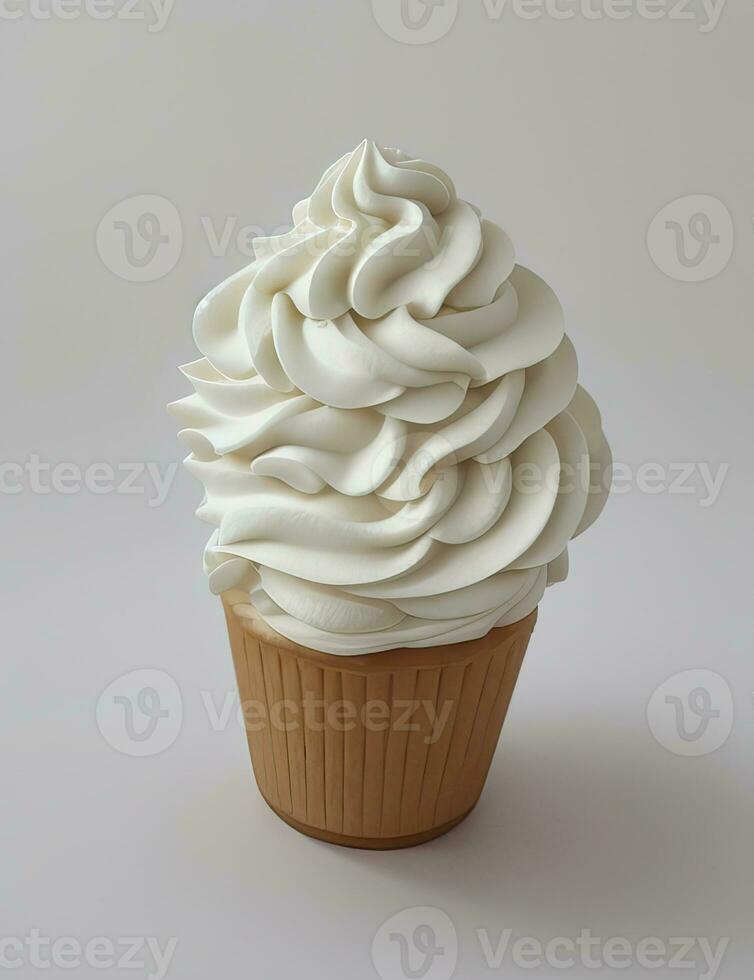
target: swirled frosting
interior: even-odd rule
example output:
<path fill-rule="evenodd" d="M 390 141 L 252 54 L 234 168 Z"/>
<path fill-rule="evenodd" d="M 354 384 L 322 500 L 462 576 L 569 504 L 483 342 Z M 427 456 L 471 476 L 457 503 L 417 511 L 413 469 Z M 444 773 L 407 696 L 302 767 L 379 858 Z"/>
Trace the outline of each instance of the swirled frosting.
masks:
<path fill-rule="evenodd" d="M 567 575 L 567 543 L 595 520 L 604 503 L 610 454 L 595 404 L 577 382 L 577 358 L 564 330 L 564 314 L 553 292 L 537 275 L 515 264 L 513 245 L 504 231 L 458 197 L 448 175 L 432 165 L 367 140 L 328 169 L 310 197 L 295 206 L 291 232 L 254 241 L 256 260 L 208 293 L 196 310 L 193 335 L 203 357 L 181 368 L 195 392 L 169 406 L 183 427 L 179 437 L 191 451 L 186 463 L 207 491 L 197 514 L 215 527 L 204 556 L 213 592 L 242 588 L 260 615 L 279 633 L 308 647 L 336 654 L 359 654 L 406 646 L 417 647 L 469 640 L 525 617 L 538 603 L 547 585 Z"/>

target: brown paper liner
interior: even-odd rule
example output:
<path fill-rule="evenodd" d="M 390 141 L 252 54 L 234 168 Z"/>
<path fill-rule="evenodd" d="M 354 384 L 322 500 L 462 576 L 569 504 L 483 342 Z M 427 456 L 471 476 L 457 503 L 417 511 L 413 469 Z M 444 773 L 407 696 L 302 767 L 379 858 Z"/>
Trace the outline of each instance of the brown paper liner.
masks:
<path fill-rule="evenodd" d="M 339 845 L 375 849 L 407 847 L 433 839 L 450 830 L 473 809 L 482 791 L 536 617 L 537 610 L 513 625 L 492 630 L 482 639 L 421 649 L 405 648 L 357 656 L 332 655 L 303 647 L 281 636 L 261 619 L 242 592 L 231 589 L 223 598 L 240 697 L 246 709 L 246 728 L 253 769 L 261 795 L 278 816 L 300 832 Z"/>

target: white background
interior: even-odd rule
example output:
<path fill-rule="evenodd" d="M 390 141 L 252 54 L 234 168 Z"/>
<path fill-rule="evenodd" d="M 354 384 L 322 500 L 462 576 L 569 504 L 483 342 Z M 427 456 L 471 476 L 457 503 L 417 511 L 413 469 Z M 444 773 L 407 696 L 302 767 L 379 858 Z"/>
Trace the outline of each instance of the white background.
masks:
<path fill-rule="evenodd" d="M 370 948 L 381 923 L 408 906 L 437 906 L 450 916 L 459 942 L 458 978 L 584 976 L 586 969 L 488 967 L 475 930 L 548 939 L 590 929 L 595 936 L 731 939 L 719 978 L 743 980 L 752 970 L 754 668 L 751 661 L 752 343 L 751 273 L 754 267 L 751 4 L 730 0 L 714 31 L 696 20 L 524 19 L 507 9 L 496 21 L 481 1 L 464 0 L 449 31 L 430 44 L 402 43 L 380 29 L 369 1 L 177 0 L 162 30 L 142 3 L 143 19 L 62 19 L 7 1 L 21 16 L 0 21 L 4 138 L 2 462 L 156 464 L 163 472 L 182 457 L 164 404 L 188 391 L 176 368 L 195 357 L 190 328 L 192 309 L 207 289 L 247 262 L 234 241 L 218 256 L 205 229 L 282 226 L 328 164 L 367 136 L 440 164 L 460 191 L 509 232 L 523 261 L 549 280 L 563 301 L 585 384 L 599 404 L 616 459 L 627 464 L 697 462 L 730 466 L 720 498 L 705 508 L 699 495 L 631 491 L 612 499 L 598 524 L 572 547 L 571 577 L 546 595 L 485 794 L 475 813 L 447 837 L 411 851 L 375 854 L 335 848 L 295 835 L 266 808 L 253 784 L 243 732 L 234 720 L 214 732 L 201 692 L 219 704 L 235 685 L 219 602 L 207 592 L 200 559 L 208 529 L 192 516 L 202 490 L 181 470 L 161 506 L 148 506 L 153 493 L 35 492 L 27 478 L 2 498 L 3 767 L 0 937 L 101 937 L 150 936 L 178 940 L 168 975 L 178 980 L 315 977 L 349 980 L 377 977 Z M 177 737 L 159 754 L 133 758 L 107 742 L 97 724 L 97 697 L 120 675 L 139 669 L 161 670 L 175 680 L 183 717 Z M 731 691 L 733 709 L 716 700 L 723 745 L 708 754 L 686 758 L 655 740 L 646 709 L 658 684 L 690 668 L 715 671 Z M 733 253 L 715 278 L 685 282 L 658 225 L 670 276 L 653 262 L 646 232 L 663 206 L 690 195 L 709 195 L 723 203 L 719 248 Z M 97 228 L 111 207 L 138 194 L 165 197 L 175 208 L 165 275 L 147 282 L 130 282 L 114 237 L 98 250 Z M 78 970 L 46 969 L 47 977 L 122 975 L 83 964 Z M 650 976 L 697 978 L 696 970 L 659 967 Z M 619 975 L 633 979 L 650 973 L 635 961 Z M 15 976 L 37 976 L 27 953 Z M 440 957 L 428 980 L 448 976 Z"/>

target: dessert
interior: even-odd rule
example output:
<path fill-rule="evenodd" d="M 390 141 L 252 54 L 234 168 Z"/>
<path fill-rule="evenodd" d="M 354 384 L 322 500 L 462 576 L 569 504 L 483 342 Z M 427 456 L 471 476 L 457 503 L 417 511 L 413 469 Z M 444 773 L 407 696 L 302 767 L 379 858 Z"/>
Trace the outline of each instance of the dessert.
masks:
<path fill-rule="evenodd" d="M 546 586 L 566 578 L 569 541 L 592 524 L 605 503 L 611 459 L 595 403 L 577 383 L 577 357 L 564 329 L 564 314 L 552 290 L 534 273 L 515 264 L 513 245 L 504 231 L 459 197 L 446 174 L 433 165 L 367 140 L 328 169 L 309 198 L 295 205 L 291 232 L 255 241 L 255 261 L 213 289 L 197 307 L 193 335 L 203 357 L 181 369 L 195 392 L 170 406 L 183 427 L 179 436 L 191 452 L 185 464 L 203 483 L 206 494 L 197 514 L 215 527 L 204 554 L 211 591 L 223 594 L 249 694 L 248 643 L 263 670 L 265 650 L 274 650 L 281 680 L 285 655 L 308 659 L 324 672 L 393 677 L 396 650 L 409 671 L 446 670 L 456 654 L 465 671 L 481 649 L 492 664 L 494 647 L 532 621 Z M 390 789 L 377 765 L 382 808 Z M 458 688 L 453 717 L 461 715 Z"/>

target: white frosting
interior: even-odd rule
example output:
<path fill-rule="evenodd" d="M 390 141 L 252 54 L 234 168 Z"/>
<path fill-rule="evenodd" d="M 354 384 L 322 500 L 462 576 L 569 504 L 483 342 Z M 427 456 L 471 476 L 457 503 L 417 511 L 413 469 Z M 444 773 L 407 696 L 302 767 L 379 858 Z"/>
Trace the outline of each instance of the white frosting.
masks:
<path fill-rule="evenodd" d="M 449 178 L 434 166 L 366 141 L 329 168 L 310 198 L 295 206 L 293 230 L 280 237 L 255 240 L 256 260 L 214 289 L 197 307 L 193 332 L 203 358 L 182 368 L 195 393 L 169 406 L 184 427 L 179 436 L 192 452 L 185 464 L 203 483 L 207 494 L 197 513 L 215 527 L 204 558 L 213 592 L 243 587 L 264 619 L 281 634 L 306 646 L 341 655 L 466 641 L 524 617 L 536 607 L 547 584 L 567 575 L 567 542 L 594 521 L 606 500 L 604 470 L 612 463 L 595 404 L 577 383 L 576 355 L 564 331 L 562 308 L 547 284 L 516 263 L 508 235 L 457 196 Z"/>

